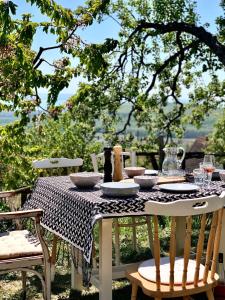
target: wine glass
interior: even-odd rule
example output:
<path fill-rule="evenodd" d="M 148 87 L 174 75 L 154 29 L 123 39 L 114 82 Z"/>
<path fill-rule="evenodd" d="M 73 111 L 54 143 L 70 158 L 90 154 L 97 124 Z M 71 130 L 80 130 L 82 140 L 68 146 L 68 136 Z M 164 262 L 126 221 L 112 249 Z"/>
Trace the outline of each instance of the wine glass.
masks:
<path fill-rule="evenodd" d="M 207 188 L 208 186 L 209 188 L 212 177 L 212 174 L 215 170 L 215 159 L 214 155 L 205 155 L 203 161 L 204 162 L 200 164 L 200 168 L 203 169 L 204 172 L 206 176 L 205 177 L 205 181 Z"/>

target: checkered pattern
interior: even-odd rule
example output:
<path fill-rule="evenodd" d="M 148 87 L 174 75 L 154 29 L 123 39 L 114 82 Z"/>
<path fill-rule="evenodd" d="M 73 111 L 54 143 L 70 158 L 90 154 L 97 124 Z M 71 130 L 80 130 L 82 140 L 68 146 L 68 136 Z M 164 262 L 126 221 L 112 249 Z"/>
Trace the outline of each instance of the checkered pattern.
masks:
<path fill-rule="evenodd" d="M 195 198 L 213 195 L 220 195 L 223 189 L 223 183 L 219 182 L 213 183 L 210 189 L 197 191 L 199 192 L 184 194 L 176 194 L 159 191 L 158 186 L 149 191 L 140 191 L 135 197 L 123 198 L 112 198 L 103 196 L 99 186 L 92 189 L 77 189 L 71 182 L 68 176 L 60 176 L 58 177 L 44 177 L 38 179 L 34 187 L 32 195 L 26 202 L 23 209 L 31 209 L 40 208 L 44 210 L 44 215 L 42 219 L 42 225 L 63 238 L 82 251 L 87 262 L 90 263 L 93 239 L 93 228 L 96 221 L 101 218 L 105 217 L 139 215 L 144 215 L 144 205 L 146 201 L 151 200 L 165 202 L 174 201 L 180 199 Z"/>

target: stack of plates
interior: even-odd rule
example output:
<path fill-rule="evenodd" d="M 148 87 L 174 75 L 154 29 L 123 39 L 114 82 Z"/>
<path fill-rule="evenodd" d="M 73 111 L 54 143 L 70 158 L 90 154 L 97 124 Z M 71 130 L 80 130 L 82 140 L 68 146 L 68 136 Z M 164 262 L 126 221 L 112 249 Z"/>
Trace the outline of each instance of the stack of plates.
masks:
<path fill-rule="evenodd" d="M 139 184 L 133 183 L 127 182 L 129 183 L 119 182 L 107 182 L 109 183 L 104 183 L 100 186 L 104 195 L 109 196 L 116 197 L 135 196 L 139 190 L 140 187 Z"/>

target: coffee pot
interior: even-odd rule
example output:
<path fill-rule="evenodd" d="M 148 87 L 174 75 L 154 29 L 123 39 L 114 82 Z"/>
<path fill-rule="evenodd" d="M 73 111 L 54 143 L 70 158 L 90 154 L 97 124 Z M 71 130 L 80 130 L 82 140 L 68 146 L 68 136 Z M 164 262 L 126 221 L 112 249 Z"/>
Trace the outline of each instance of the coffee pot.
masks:
<path fill-rule="evenodd" d="M 162 166 L 162 171 L 163 175 L 175 176 L 179 174 L 179 171 L 181 167 L 182 161 L 184 160 L 185 154 L 185 149 L 182 147 L 167 147 L 162 150 L 165 152 L 165 157 Z M 178 157 L 178 153 L 182 152 L 183 153 L 181 158 L 179 160 Z"/>

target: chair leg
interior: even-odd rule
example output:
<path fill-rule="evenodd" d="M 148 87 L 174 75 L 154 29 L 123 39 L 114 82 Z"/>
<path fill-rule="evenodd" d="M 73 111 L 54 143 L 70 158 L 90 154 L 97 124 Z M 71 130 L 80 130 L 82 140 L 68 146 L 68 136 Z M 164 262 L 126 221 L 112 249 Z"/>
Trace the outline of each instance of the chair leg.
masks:
<path fill-rule="evenodd" d="M 51 261 L 51 280 L 53 283 L 55 276 L 55 267 L 56 261 L 57 251 L 57 247 L 58 237 L 55 235 L 54 234 L 52 245 Z"/>
<path fill-rule="evenodd" d="M 206 292 L 206 293 L 208 300 L 214 300 L 214 297 L 212 289 L 211 289 Z"/>
<path fill-rule="evenodd" d="M 45 284 L 44 295 L 44 300 L 51 300 L 51 267 L 50 263 L 47 263 L 45 267 L 45 276 L 44 280 Z"/>
<path fill-rule="evenodd" d="M 132 289 L 131 300 L 136 300 L 137 298 L 138 285 L 134 283 L 132 283 Z"/>
<path fill-rule="evenodd" d="M 22 279 L 22 283 L 23 295 L 23 299 L 26 299 L 26 272 L 25 271 L 21 271 Z"/>

